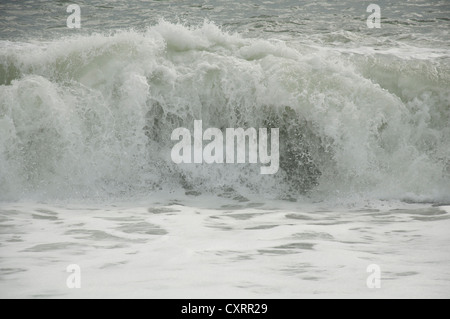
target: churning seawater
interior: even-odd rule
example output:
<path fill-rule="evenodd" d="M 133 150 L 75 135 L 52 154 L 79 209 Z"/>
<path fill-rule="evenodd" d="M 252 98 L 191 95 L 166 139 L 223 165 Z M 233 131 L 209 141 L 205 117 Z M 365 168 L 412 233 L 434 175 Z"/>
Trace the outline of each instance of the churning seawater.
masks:
<path fill-rule="evenodd" d="M 448 297 L 450 293 L 449 207 L 450 191 L 450 3 L 445 1 L 376 1 L 381 9 L 381 29 L 369 29 L 366 24 L 368 1 L 106 1 L 75 1 L 81 7 L 81 29 L 66 28 L 68 1 L 1 1 L 0 10 L 0 297 L 129 297 L 224 297 L 228 296 L 273 297 L 358 296 L 377 297 Z M 202 119 L 204 127 L 272 127 L 280 130 L 280 169 L 276 175 L 259 175 L 259 164 L 174 164 L 171 160 L 171 132 L 178 127 L 192 128 L 194 121 Z M 82 270 L 82 289 L 67 289 L 65 266 L 78 263 Z M 374 263 L 382 268 L 382 289 L 368 289 L 366 267 Z"/>

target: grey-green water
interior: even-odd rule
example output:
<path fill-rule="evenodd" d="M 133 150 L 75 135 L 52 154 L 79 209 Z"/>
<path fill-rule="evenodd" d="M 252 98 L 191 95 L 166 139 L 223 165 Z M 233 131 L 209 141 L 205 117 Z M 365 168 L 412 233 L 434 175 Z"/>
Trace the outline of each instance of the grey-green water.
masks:
<path fill-rule="evenodd" d="M 429 297 L 448 298 L 449 294 L 450 132 L 450 1 L 375 1 L 381 7 L 381 29 L 366 27 L 368 1 L 79 1 L 0 1 L 0 297 L 52 298 L 57 297 L 234 297 Z M 190 127 L 195 119 L 202 119 L 205 127 L 280 127 L 280 171 L 272 176 L 261 176 L 257 165 L 176 165 L 170 160 L 171 132 L 176 126 Z M 68 29 L 66 8 L 76 2 L 81 8 L 81 29 Z M 81 289 L 68 289 L 66 268 L 73 263 L 81 267 Z M 367 286 L 367 267 L 373 263 L 381 267 L 381 289 L 373 289 Z"/>
<path fill-rule="evenodd" d="M 229 30 L 257 37 L 277 37 L 312 38 L 317 41 L 330 42 L 338 44 L 351 42 L 353 34 L 365 36 L 367 41 L 374 43 L 384 42 L 393 43 L 398 40 L 445 48 L 449 49 L 450 4 L 447 0 L 397 1 L 311 1 L 297 0 L 275 1 L 236 1 L 232 0 L 222 1 L 209 0 L 203 1 L 176 0 L 162 1 L 85 1 L 54 1 L 36 0 L 34 1 L 1 1 L 0 6 L 0 39 L 44 39 L 77 33 L 106 32 L 131 28 L 142 30 L 150 25 L 154 25 L 161 17 L 172 22 L 181 22 L 191 25 L 197 25 L 207 19 Z M 74 2 L 81 7 L 81 16 L 82 26 L 81 30 L 68 30 L 66 26 L 66 7 Z M 381 30 L 368 29 L 365 22 L 370 13 L 365 12 L 370 3 L 377 3 L 381 9 Z M 358 37 L 357 42 L 365 41 Z"/>

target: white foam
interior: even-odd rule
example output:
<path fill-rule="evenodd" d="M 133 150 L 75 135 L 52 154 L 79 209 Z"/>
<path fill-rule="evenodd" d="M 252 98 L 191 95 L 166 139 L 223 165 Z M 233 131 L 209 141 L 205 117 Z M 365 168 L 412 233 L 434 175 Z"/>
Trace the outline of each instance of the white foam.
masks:
<path fill-rule="evenodd" d="M 238 203 L 227 199 L 204 196 L 194 199 L 187 197 L 162 193 L 159 199 L 105 206 L 81 204 L 50 205 L 29 203 L 3 205 L 0 213 L 7 230 L 1 234 L 1 258 L 2 286 L 0 296 L 4 298 L 44 297 L 51 298 L 274 298 L 443 298 L 448 295 L 448 217 L 438 208 L 416 204 L 412 205 L 390 202 L 336 209 L 325 204 L 307 205 L 275 201 Z M 66 266 L 77 263 L 81 269 L 81 289 L 68 289 Z M 369 289 L 365 282 L 370 274 L 365 271 L 370 264 L 377 264 L 381 270 L 381 289 Z M 169 205 L 175 198 L 184 205 Z"/>
<path fill-rule="evenodd" d="M 448 67 L 439 58 L 419 49 L 407 57 L 387 50 L 384 54 L 354 55 L 355 51 L 313 46 L 303 47 L 278 40 L 248 39 L 221 31 L 215 24 L 207 22 L 196 28 L 162 21 L 145 32 L 126 31 L 107 36 L 99 34 L 56 40 L 49 43 L 27 44 L 10 42 L 0 48 L 0 59 L 7 84 L 0 87 L 0 159 L 0 199 L 32 197 L 51 198 L 119 197 L 147 193 L 149 189 L 187 187 L 200 192 L 232 187 L 241 192 L 271 194 L 275 197 L 312 189 L 311 196 L 318 198 L 338 197 L 383 198 L 446 201 L 450 193 L 449 157 Z M 281 127 L 280 143 L 290 152 L 276 177 L 262 177 L 249 166 L 177 166 L 170 162 L 170 132 L 177 126 L 186 126 L 201 118 L 207 127 L 265 127 L 269 120 Z"/>

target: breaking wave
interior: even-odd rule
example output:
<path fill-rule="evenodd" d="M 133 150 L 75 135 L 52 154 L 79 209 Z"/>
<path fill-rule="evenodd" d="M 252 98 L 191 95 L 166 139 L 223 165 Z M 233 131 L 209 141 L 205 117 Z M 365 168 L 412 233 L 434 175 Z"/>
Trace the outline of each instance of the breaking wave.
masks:
<path fill-rule="evenodd" d="M 25 43 L 2 41 L 0 47 L 0 199 L 116 197 L 140 194 L 144 195 L 160 189 L 184 189 L 192 194 L 208 192 L 218 193 L 230 191 L 256 193 L 275 198 L 294 198 L 305 195 L 317 198 L 358 196 L 370 198 L 442 201 L 450 199 L 450 67 L 449 56 L 414 57 L 389 51 L 361 53 L 266 39 L 244 38 L 238 34 L 228 34 L 209 21 L 196 28 L 162 21 L 145 32 L 124 31 L 109 35 L 100 34 L 67 38 L 47 42 Z M 195 119 L 203 119 L 203 127 L 280 127 L 280 171 L 275 175 L 259 175 L 259 166 L 250 164 L 176 165 L 170 159 L 172 129 L 180 126 L 192 129 Z"/>

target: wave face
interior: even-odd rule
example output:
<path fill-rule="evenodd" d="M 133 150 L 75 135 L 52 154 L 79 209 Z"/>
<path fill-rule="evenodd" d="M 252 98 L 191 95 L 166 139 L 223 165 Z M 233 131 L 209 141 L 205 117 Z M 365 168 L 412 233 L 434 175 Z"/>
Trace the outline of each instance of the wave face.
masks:
<path fill-rule="evenodd" d="M 441 201 L 450 199 L 450 70 L 449 55 L 423 52 L 416 56 L 390 50 L 365 53 L 288 43 L 278 40 L 248 39 L 224 32 L 214 24 L 207 22 L 196 28 L 162 21 L 144 32 L 123 31 L 110 35 L 88 35 L 36 43 L 2 42 L 0 52 L 0 200 L 32 198 L 103 198 L 145 194 L 161 189 L 185 189 L 192 193 L 237 191 L 263 194 L 270 197 L 286 198 L 306 195 L 317 198 L 360 196 L 366 198 L 379 198 Z M 170 151 L 174 143 L 170 139 L 172 130 L 180 126 L 192 129 L 195 119 L 203 119 L 203 127 L 280 127 L 280 171 L 275 175 L 259 175 L 259 165 L 242 164 L 228 165 L 177 165 L 171 162 Z"/>

